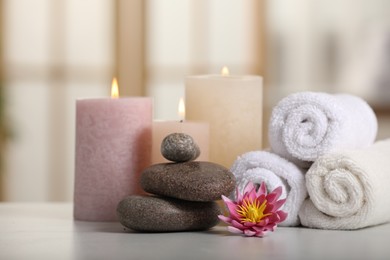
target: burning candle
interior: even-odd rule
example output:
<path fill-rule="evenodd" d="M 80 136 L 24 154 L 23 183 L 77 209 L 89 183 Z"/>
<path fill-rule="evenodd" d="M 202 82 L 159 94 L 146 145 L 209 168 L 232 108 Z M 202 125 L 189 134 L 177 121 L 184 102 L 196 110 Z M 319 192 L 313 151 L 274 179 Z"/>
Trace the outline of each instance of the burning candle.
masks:
<path fill-rule="evenodd" d="M 259 76 L 238 76 L 230 75 L 226 67 L 221 71 L 221 75 L 209 75 L 191 76 L 187 77 L 185 90 L 186 100 L 186 115 L 189 120 L 202 120 L 210 123 L 210 161 L 220 164 L 226 167 L 230 168 L 239 155 L 250 151 L 262 149 L 262 78 Z"/>
<path fill-rule="evenodd" d="M 112 86 L 112 98 L 80 99 L 76 101 L 76 147 L 75 170 L 74 203 L 74 216 L 75 220 L 98 221 L 116 221 L 116 208 L 119 201 L 129 194 L 137 194 L 142 193 L 139 183 L 140 174 L 142 170 L 150 165 L 151 150 L 152 104 L 151 98 L 139 97 L 119 98 L 118 86 L 114 78 Z"/>
<path fill-rule="evenodd" d="M 209 157 L 209 124 L 205 122 L 185 121 L 185 108 L 184 99 L 182 98 L 179 102 L 178 109 L 178 113 L 181 119 L 180 121 L 153 121 L 152 148 L 152 164 L 167 162 L 167 161 L 161 154 L 161 143 L 164 138 L 168 135 L 172 133 L 184 133 L 190 135 L 198 145 L 200 149 L 200 156 L 195 160 L 200 161 L 208 161 Z"/>

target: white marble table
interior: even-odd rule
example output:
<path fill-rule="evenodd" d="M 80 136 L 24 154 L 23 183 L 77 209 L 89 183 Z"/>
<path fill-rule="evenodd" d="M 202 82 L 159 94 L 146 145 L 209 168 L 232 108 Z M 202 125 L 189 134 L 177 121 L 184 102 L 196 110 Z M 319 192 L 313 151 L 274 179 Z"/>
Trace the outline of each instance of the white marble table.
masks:
<path fill-rule="evenodd" d="M 8 260 L 19 259 L 38 259 L 42 260 L 51 259 L 55 260 L 62 259 L 199 259 L 238 259 L 242 260 L 251 259 L 310 259 L 314 260 L 323 259 L 390 259 L 390 224 L 382 225 L 355 231 L 335 231 L 300 228 L 279 228 L 273 233 L 263 238 L 248 238 L 226 232 L 224 226 L 218 226 L 206 232 L 144 233 L 126 232 L 119 223 L 86 222 L 74 221 L 72 217 L 72 204 L 30 204 L 0 203 L 0 259 Z"/>

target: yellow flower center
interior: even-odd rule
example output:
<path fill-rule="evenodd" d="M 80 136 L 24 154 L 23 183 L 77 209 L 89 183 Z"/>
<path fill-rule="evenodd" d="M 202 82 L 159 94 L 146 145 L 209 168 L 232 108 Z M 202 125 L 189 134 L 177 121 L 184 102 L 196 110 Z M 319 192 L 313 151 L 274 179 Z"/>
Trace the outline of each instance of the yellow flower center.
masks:
<path fill-rule="evenodd" d="M 261 221 L 264 217 L 271 215 L 271 213 L 264 214 L 264 209 L 265 211 L 267 201 L 265 199 L 262 204 L 257 200 L 251 201 L 253 200 L 245 199 L 242 204 L 243 205 L 238 205 L 237 213 L 240 215 L 242 223 L 247 222 L 257 223 Z"/>

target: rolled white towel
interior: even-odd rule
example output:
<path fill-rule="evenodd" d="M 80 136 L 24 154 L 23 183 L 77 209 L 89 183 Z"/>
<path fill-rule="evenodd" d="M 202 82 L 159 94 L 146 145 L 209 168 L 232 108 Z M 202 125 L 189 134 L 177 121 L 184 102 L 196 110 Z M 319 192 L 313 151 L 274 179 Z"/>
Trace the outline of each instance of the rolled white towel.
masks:
<path fill-rule="evenodd" d="M 313 228 L 332 229 L 356 229 L 383 223 L 390 221 L 390 156 L 390 139 L 380 141 L 369 147 L 364 149 L 346 150 L 324 155 L 317 159 L 306 174 L 306 184 L 310 198 L 304 202 L 299 213 L 302 225 Z"/>
<path fill-rule="evenodd" d="M 340 149 L 360 148 L 369 146 L 374 142 L 377 132 L 377 119 L 371 107 L 362 99 L 355 96 L 344 94 L 335 95 L 318 92 L 299 92 L 288 96 L 281 100 L 274 108 L 272 112 L 269 124 L 269 140 L 272 151 L 293 162 L 300 166 L 308 168 L 312 162 L 321 155 Z"/>
<path fill-rule="evenodd" d="M 241 193 L 249 181 L 259 185 L 264 181 L 268 190 L 271 191 L 280 186 L 284 189 L 280 198 L 286 198 L 286 201 L 282 209 L 288 213 L 288 216 L 286 220 L 279 225 L 282 226 L 296 226 L 300 224 L 298 213 L 300 207 L 307 195 L 303 170 L 292 163 L 277 155 L 266 151 L 252 151 L 239 156 L 232 166 L 231 171 L 236 177 L 237 188 Z"/>

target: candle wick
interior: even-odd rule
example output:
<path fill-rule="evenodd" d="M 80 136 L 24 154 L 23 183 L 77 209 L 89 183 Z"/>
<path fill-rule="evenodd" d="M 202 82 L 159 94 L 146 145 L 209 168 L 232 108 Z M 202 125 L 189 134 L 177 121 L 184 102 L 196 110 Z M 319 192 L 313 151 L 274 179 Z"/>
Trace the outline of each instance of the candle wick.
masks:
<path fill-rule="evenodd" d="M 182 119 L 178 122 L 183 123 L 185 121 Z"/>

